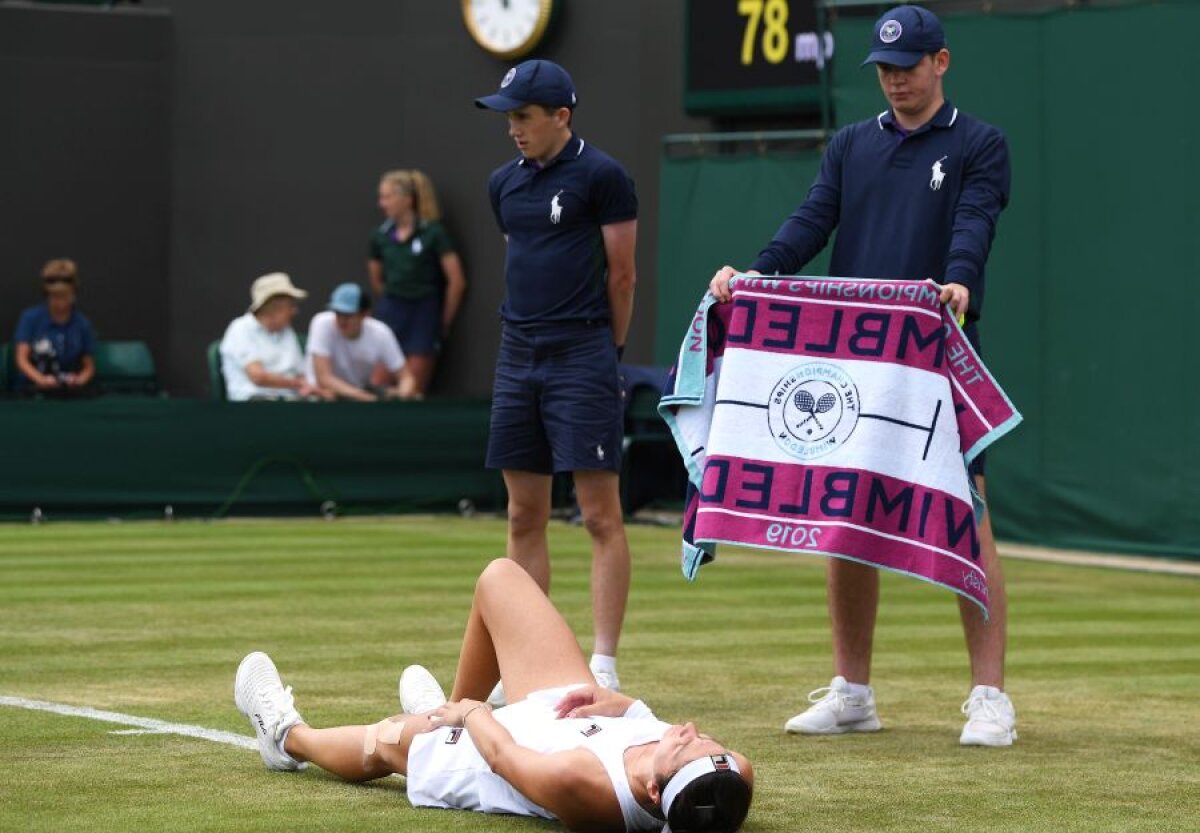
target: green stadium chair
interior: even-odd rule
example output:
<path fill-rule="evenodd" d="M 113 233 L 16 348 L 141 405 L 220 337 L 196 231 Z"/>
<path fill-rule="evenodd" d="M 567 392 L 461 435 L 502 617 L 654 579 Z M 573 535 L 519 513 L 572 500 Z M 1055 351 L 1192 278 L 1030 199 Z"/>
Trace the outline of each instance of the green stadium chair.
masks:
<path fill-rule="evenodd" d="M 96 365 L 96 385 L 100 394 L 157 396 L 160 392 L 155 363 L 148 346 L 143 341 L 97 341 L 94 358 Z"/>
<path fill-rule="evenodd" d="M 657 408 L 661 392 L 653 386 L 637 385 L 629 393 L 630 399 L 626 408 L 620 493 L 623 510 L 627 514 L 631 514 L 643 506 L 664 498 L 669 502 L 681 502 L 686 491 L 686 470 L 681 463 L 670 429 L 658 414 Z"/>
<path fill-rule="evenodd" d="M 220 401 L 227 401 L 227 393 L 223 376 L 220 352 L 220 340 L 210 342 L 206 349 L 206 355 L 209 377 L 211 398 Z"/>

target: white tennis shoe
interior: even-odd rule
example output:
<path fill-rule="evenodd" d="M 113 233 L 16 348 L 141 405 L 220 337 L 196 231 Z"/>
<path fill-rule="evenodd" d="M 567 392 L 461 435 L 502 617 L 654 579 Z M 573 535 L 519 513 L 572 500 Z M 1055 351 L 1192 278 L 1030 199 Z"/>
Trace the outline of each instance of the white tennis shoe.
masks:
<path fill-rule="evenodd" d="M 880 730 L 881 726 L 877 716 L 872 687 L 865 687 L 865 695 L 852 693 L 849 684 L 843 676 L 835 676 L 828 687 L 819 688 L 810 693 L 808 699 L 813 704 L 806 711 L 791 718 L 785 724 L 785 730 L 790 733 L 827 735 L 854 732 L 872 732 Z"/>
<path fill-rule="evenodd" d="M 239 711 L 248 718 L 255 732 L 261 757 L 268 769 L 278 771 L 292 771 L 304 768 L 305 764 L 296 760 L 284 750 L 284 742 L 288 731 L 303 720 L 295 708 L 291 687 L 284 688 L 275 665 L 266 653 L 254 652 L 244 657 L 237 670 L 234 683 L 234 700 Z"/>
<path fill-rule="evenodd" d="M 1001 690 L 993 686 L 978 685 L 973 688 L 968 698 L 962 705 L 961 710 L 967 720 L 960 737 L 960 745 L 977 745 L 999 747 L 1011 746 L 1017 738 L 1015 710 L 1009 697 Z"/>
<path fill-rule="evenodd" d="M 442 687 L 427 669 L 420 665 L 409 665 L 400 675 L 398 686 L 401 708 L 404 713 L 414 715 L 430 712 L 447 703 L 447 698 Z"/>

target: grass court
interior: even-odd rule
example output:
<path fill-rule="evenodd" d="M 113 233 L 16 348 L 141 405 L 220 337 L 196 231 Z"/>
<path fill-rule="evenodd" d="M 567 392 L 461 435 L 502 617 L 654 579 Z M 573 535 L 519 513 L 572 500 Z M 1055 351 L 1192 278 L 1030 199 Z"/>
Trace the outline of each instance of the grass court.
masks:
<path fill-rule="evenodd" d="M 1020 740 L 1012 749 L 961 748 L 957 741 L 969 678 L 956 605 L 948 592 L 907 578 L 884 575 L 873 680 L 884 731 L 874 736 L 807 738 L 785 735 L 781 726 L 831 674 L 822 559 L 728 548 L 689 585 L 679 572 L 677 529 L 631 525 L 634 577 L 619 665 L 623 687 L 671 722 L 688 719 L 752 759 L 759 778 L 748 833 L 926 831 L 1179 832 L 1200 830 L 1200 579 L 1008 559 L 1011 622 L 1007 687 L 1018 709 Z M 503 520 L 407 517 L 374 519 L 52 524 L 0 527 L 0 695 L 91 708 L 251 735 L 230 694 L 235 666 L 245 653 L 259 648 L 272 654 L 305 719 L 315 725 L 375 721 L 398 710 L 395 681 L 403 665 L 421 661 L 449 687 L 474 578 L 487 560 L 504 552 Z M 0 831 L 422 831 L 534 831 L 560 828 L 534 820 L 410 808 L 399 779 L 349 786 L 313 768 L 298 774 L 267 773 L 254 751 L 175 734 L 129 733 L 129 726 L 0 705 Z M 550 526 L 555 575 L 552 597 L 590 649 L 587 536 L 557 521 Z"/>

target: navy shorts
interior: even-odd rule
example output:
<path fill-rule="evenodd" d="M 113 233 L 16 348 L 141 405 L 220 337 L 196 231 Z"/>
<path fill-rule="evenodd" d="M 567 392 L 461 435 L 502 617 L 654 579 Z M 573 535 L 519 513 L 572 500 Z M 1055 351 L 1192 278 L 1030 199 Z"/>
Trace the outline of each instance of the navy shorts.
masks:
<path fill-rule="evenodd" d="M 623 410 L 616 353 L 608 321 L 531 326 L 504 325 L 496 368 L 486 466 L 490 468 L 549 474 L 568 471 L 620 469 L 623 434 Z"/>
<path fill-rule="evenodd" d="M 395 298 L 385 295 L 377 299 L 373 316 L 386 323 L 395 334 L 405 355 L 423 355 L 437 353 L 441 347 L 442 311 L 441 299 L 437 296 L 413 300 Z"/>

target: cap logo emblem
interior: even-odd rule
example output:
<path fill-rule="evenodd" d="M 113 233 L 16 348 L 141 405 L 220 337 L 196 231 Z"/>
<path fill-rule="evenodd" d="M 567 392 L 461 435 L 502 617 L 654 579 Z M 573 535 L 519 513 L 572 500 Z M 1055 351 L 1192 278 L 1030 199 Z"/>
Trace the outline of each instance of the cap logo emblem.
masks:
<path fill-rule="evenodd" d="M 500 84 L 501 89 L 508 87 L 516 77 L 516 68 L 514 67 L 509 69 L 503 78 Z"/>
<path fill-rule="evenodd" d="M 889 19 L 880 27 L 879 36 L 880 40 L 886 44 L 891 44 L 897 41 L 901 37 L 903 30 L 900 22 L 894 19 Z"/>

